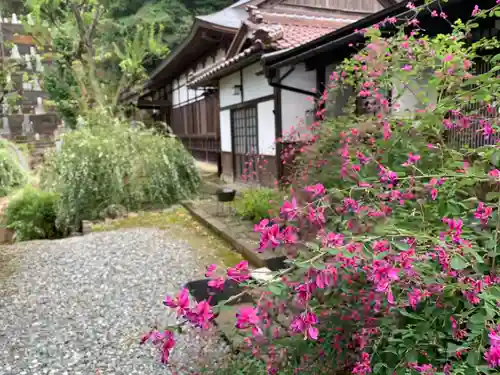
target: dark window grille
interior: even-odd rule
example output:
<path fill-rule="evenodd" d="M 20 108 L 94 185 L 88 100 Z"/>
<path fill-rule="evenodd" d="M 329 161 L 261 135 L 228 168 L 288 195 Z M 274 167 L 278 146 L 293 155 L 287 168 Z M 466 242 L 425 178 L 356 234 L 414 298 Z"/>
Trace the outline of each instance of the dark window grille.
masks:
<path fill-rule="evenodd" d="M 450 114 L 449 119 L 453 125 L 453 128 L 449 129 L 446 134 L 447 141 L 450 146 L 459 149 L 463 147 L 476 148 L 487 145 L 494 145 L 498 137 L 498 134 L 493 134 L 488 137 L 484 135 L 483 129 L 485 123 L 492 125 L 493 123 L 498 121 L 498 114 L 493 111 L 488 111 L 487 105 L 477 102 L 470 102 L 463 105 L 460 112 L 467 117 L 467 121 L 464 122 L 462 115 Z M 492 68 L 492 64 L 483 60 L 477 60 L 475 66 L 475 74 L 483 74 L 487 72 Z"/>
<path fill-rule="evenodd" d="M 257 112 L 257 106 L 251 106 L 245 108 L 233 110 L 232 113 L 232 123 L 234 166 L 235 177 L 239 179 L 242 175 L 256 178 L 255 172 L 256 174 L 255 156 L 258 155 L 258 135 Z"/>

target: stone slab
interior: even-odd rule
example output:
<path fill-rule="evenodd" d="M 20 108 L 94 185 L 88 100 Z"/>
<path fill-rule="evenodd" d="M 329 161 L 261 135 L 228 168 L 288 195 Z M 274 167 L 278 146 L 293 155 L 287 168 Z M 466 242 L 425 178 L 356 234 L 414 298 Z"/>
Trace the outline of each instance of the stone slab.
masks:
<path fill-rule="evenodd" d="M 249 334 L 249 330 L 240 330 L 235 327 L 236 319 L 236 314 L 240 308 L 245 307 L 254 307 L 254 304 L 241 304 L 235 305 L 222 309 L 218 315 L 215 319 L 215 323 L 220 331 L 220 332 L 227 340 L 230 344 L 233 350 L 237 350 L 241 348 L 244 344 L 244 338 Z"/>
<path fill-rule="evenodd" d="M 284 261 L 286 257 L 282 255 L 277 251 L 267 250 L 261 253 L 257 252 L 255 242 L 240 236 L 236 236 L 225 223 L 209 214 L 201 208 L 189 202 L 184 202 L 183 205 L 198 221 L 213 231 L 226 241 L 247 260 L 256 267 L 266 267 L 272 270 L 278 270 L 286 267 Z"/>
<path fill-rule="evenodd" d="M 226 280 L 223 291 L 217 290 L 208 286 L 209 279 L 203 279 L 199 280 L 196 280 L 186 283 L 186 287 L 194 298 L 199 302 L 203 300 L 209 300 L 209 304 L 212 306 L 218 305 L 217 304 L 241 293 L 243 289 L 239 287 L 237 283 L 231 280 Z M 247 294 L 244 295 L 228 303 L 228 305 L 232 305 L 242 303 L 252 303 L 253 299 Z"/>

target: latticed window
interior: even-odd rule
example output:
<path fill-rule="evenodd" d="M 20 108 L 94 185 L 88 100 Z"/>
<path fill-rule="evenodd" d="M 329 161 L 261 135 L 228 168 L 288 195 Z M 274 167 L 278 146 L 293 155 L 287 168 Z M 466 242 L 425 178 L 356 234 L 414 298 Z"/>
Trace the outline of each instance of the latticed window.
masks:
<path fill-rule="evenodd" d="M 464 147 L 477 148 L 486 145 L 492 145 L 496 143 L 496 134 L 488 135 L 486 129 L 494 123 L 498 121 L 498 113 L 490 108 L 485 104 L 478 102 L 471 102 L 469 103 L 464 103 L 460 109 L 460 113 L 450 113 L 449 119 L 452 128 L 447 131 L 446 137 L 449 145 L 455 148 L 460 148 Z M 492 64 L 481 59 L 475 62 L 475 74 L 482 74 L 487 72 L 492 68 Z M 471 90 L 478 88 L 470 86 Z"/>
<path fill-rule="evenodd" d="M 233 110 L 231 114 L 232 130 L 233 143 L 234 167 L 235 176 L 238 177 L 251 174 L 256 171 L 256 167 L 254 164 L 255 155 L 258 155 L 258 135 L 257 112 L 257 107 L 254 105 L 245 108 Z"/>

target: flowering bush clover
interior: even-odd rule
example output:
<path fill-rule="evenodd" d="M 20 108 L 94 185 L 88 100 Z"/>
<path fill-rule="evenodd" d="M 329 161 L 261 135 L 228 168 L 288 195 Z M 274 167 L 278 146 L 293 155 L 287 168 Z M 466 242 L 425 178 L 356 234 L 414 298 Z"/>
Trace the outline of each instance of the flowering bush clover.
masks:
<path fill-rule="evenodd" d="M 497 39 L 469 43 L 467 38 L 482 19 L 499 14 L 498 5 L 488 11 L 473 7 L 474 20 L 467 23 L 455 22 L 452 33 L 431 38 L 420 34 L 418 16 L 422 11 L 447 20 L 447 15 L 408 3 L 415 16 L 404 20 L 404 27 L 389 37 L 382 37 L 381 24 L 362 32 L 370 41 L 332 74 L 330 91 L 323 94 L 320 105 L 347 92 L 349 86 L 355 93 L 338 117 L 317 122 L 309 128 L 300 151 L 294 151 L 295 175 L 291 197 L 282 204 L 279 217 L 264 220 L 254 227 L 261 235 L 259 251 L 282 248 L 288 251 L 289 267 L 261 286 L 266 288 L 254 306 L 242 308 L 235 317 L 236 327 L 249 333 L 245 341 L 254 356 L 265 359 L 269 374 L 288 370 L 297 373 L 408 374 L 498 374 L 500 370 L 500 302 L 499 231 L 500 184 L 497 107 L 500 78 L 496 67 L 483 74 L 473 74 L 473 67 L 482 59 L 494 63 L 500 56 L 483 53 L 499 47 Z M 199 326 L 207 326 L 215 313 L 200 303 L 191 309 L 184 290 L 177 298 L 167 300 L 183 319 Z M 451 131 L 486 139 L 480 147 L 450 147 L 448 137 Z M 227 270 L 225 278 L 232 279 L 248 289 L 256 283 L 249 281 L 248 265 L 243 262 Z M 409 94 L 418 105 L 415 112 L 405 112 L 398 104 Z M 360 114 L 356 103 L 360 97 L 373 100 L 370 109 Z M 272 325 L 276 320 L 288 322 L 283 329 Z M 213 287 L 222 287 L 223 279 L 214 278 Z M 207 277 L 214 277 L 214 265 L 208 267 Z M 403 20 L 390 19 L 384 25 L 395 25 Z M 324 117 L 326 109 L 319 105 L 318 117 Z"/>

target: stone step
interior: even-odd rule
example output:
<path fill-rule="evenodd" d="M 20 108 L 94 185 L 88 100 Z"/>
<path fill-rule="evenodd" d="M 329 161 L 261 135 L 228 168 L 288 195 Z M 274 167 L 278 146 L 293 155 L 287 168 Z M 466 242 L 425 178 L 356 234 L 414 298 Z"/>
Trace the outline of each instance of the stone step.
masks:
<path fill-rule="evenodd" d="M 249 239 L 236 236 L 233 230 L 220 220 L 209 214 L 201 208 L 190 202 L 184 202 L 183 205 L 199 222 L 214 232 L 227 242 L 247 260 L 253 265 L 257 267 L 266 267 L 272 270 L 277 270 L 285 268 L 286 266 L 284 262 L 286 258 L 278 251 L 266 250 L 262 252 L 256 252 L 256 242 Z M 248 231 L 252 231 L 250 227 Z"/>

